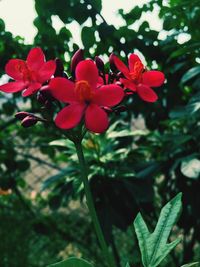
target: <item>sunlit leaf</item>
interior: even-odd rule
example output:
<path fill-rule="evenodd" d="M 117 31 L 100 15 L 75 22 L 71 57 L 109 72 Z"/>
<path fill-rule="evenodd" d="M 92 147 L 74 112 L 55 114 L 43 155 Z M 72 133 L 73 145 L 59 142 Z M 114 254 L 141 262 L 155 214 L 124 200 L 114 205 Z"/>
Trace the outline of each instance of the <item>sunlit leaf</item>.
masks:
<path fill-rule="evenodd" d="M 194 157 L 190 157 L 190 156 L 186 158 L 181 164 L 181 171 L 185 176 L 190 178 L 194 178 L 194 179 L 199 177 L 200 175 L 200 160 Z"/>
<path fill-rule="evenodd" d="M 121 137 L 136 136 L 144 136 L 148 134 L 148 131 L 146 130 L 137 130 L 133 131 L 124 130 L 120 131 L 115 131 L 111 132 L 108 134 L 108 138 L 116 138 Z"/>
<path fill-rule="evenodd" d="M 134 225 L 139 244 L 140 249 L 142 256 L 142 260 L 144 267 L 157 267 L 160 263 L 170 252 L 180 241 L 180 238 L 177 239 L 170 243 L 167 243 L 168 238 L 172 228 L 177 220 L 181 210 L 182 205 L 181 201 L 182 193 L 180 193 L 164 206 L 161 211 L 158 222 L 155 229 L 153 233 L 150 233 L 145 222 L 142 217 L 143 216 L 139 213 L 134 221 Z"/>
<path fill-rule="evenodd" d="M 199 267 L 199 262 L 192 262 L 194 263 L 185 264 L 180 267 Z"/>

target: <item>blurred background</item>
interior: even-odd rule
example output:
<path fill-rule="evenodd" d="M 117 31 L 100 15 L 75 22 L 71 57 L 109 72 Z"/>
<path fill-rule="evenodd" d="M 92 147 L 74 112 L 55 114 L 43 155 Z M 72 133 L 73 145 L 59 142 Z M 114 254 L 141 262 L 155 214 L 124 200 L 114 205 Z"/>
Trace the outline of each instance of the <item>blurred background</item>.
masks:
<path fill-rule="evenodd" d="M 199 122 L 200 112 L 200 5 L 199 0 L 153 0 L 149 1 L 117 0 L 45 0 L 0 0 L 0 85 L 8 81 L 4 71 L 5 64 L 11 58 L 25 59 L 31 47 L 40 46 L 48 59 L 60 58 L 63 62 L 67 73 L 70 69 L 70 58 L 78 48 L 85 48 L 85 57 L 93 58 L 99 54 L 106 64 L 110 53 L 114 52 L 126 62 L 129 54 L 134 52 L 140 56 L 148 68 L 162 70 L 166 76 L 166 84 L 156 90 L 160 99 L 154 104 L 143 102 L 134 94 L 127 102 L 127 111 L 120 114 L 112 114 L 113 123 L 105 134 L 101 135 L 88 134 L 84 142 L 85 154 L 90 167 L 90 183 L 96 207 L 107 241 L 112 247 L 119 266 L 129 261 L 133 267 L 141 266 L 140 255 L 132 223 L 139 210 L 142 212 L 151 230 L 155 226 L 161 207 L 178 192 L 183 192 L 183 211 L 179 221 L 172 234 L 171 239 L 182 235 L 182 242 L 161 265 L 175 267 L 200 259 L 200 147 L 199 143 L 200 131 Z M 46 115 L 50 111 L 41 106 L 36 97 L 22 98 L 20 93 L 9 95 L 0 92 L 0 267 L 41 267 L 73 255 L 92 260 L 96 267 L 103 267 L 104 264 L 87 210 L 80 180 L 78 164 L 73 145 L 62 137 L 50 124 L 46 127 L 40 124 L 25 130 L 13 116 L 20 110 Z"/>

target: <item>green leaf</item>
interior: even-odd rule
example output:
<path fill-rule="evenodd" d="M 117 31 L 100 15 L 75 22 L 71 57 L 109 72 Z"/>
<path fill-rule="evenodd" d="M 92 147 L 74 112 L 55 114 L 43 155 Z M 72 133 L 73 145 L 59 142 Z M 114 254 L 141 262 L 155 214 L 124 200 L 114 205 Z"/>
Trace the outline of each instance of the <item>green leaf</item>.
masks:
<path fill-rule="evenodd" d="M 129 263 L 127 263 L 125 267 L 130 267 Z"/>
<path fill-rule="evenodd" d="M 179 193 L 178 195 L 165 205 L 162 209 L 155 229 L 153 233 L 150 233 L 145 222 L 142 217 L 143 216 L 139 213 L 134 221 L 134 225 L 139 244 L 140 249 L 142 256 L 142 260 L 144 267 L 157 267 L 160 263 L 170 252 L 180 241 L 181 239 L 179 238 L 170 243 L 167 243 L 171 229 L 177 220 L 181 210 L 182 205 L 181 201 L 182 193 Z"/>
<path fill-rule="evenodd" d="M 72 149 L 70 148 L 74 148 L 74 146 L 72 142 L 68 139 L 57 139 L 59 140 L 54 140 L 49 143 L 50 146 L 55 146 L 68 148 Z"/>
<path fill-rule="evenodd" d="M 68 143 L 68 140 L 66 139 L 58 139 L 60 140 L 55 140 L 50 142 L 49 145 L 52 146 L 57 146 L 66 147 Z"/>
<path fill-rule="evenodd" d="M 194 262 L 192 263 L 187 264 L 180 266 L 183 267 L 195 267 L 193 266 L 198 267 L 199 267 L 199 262 Z"/>
<path fill-rule="evenodd" d="M 0 21 L 0 30 L 2 33 L 5 29 L 5 24 L 3 20 L 1 18 Z"/>
<path fill-rule="evenodd" d="M 76 172 L 76 168 L 71 166 L 67 166 L 69 167 L 63 169 L 59 172 L 56 174 L 52 176 L 51 176 L 43 182 L 43 185 L 41 190 L 45 190 L 49 187 L 56 182 L 57 182 L 61 181 L 64 177 L 68 176 L 69 178 L 74 173 Z"/>
<path fill-rule="evenodd" d="M 196 179 L 199 178 L 200 174 L 200 160 L 194 157 L 189 156 L 189 157 L 186 158 L 181 164 L 181 170 L 182 174 L 186 176 L 187 177 Z"/>
<path fill-rule="evenodd" d="M 196 76 L 200 74 L 200 66 L 195 66 L 197 67 L 194 67 L 188 70 L 183 76 L 181 80 L 182 85 L 183 84 L 185 83 Z"/>
<path fill-rule="evenodd" d="M 146 130 L 136 130 L 132 131 L 126 130 L 122 130 L 120 131 L 113 131 L 109 133 L 108 134 L 108 138 L 117 138 L 122 137 L 137 136 L 144 136 L 148 134 L 148 131 Z"/>
<path fill-rule="evenodd" d="M 77 258 L 73 257 L 74 258 L 70 258 L 66 260 L 53 264 L 46 266 L 49 267 L 92 267 L 92 265 L 88 262 L 82 259 Z"/>
<path fill-rule="evenodd" d="M 92 3 L 92 7 L 96 9 L 97 12 L 100 12 L 102 8 L 102 1 L 100 0 L 93 0 Z"/>
<path fill-rule="evenodd" d="M 86 50 L 87 49 L 88 49 L 93 46 L 96 41 L 94 33 L 94 29 L 91 27 L 85 27 L 87 26 L 83 27 L 81 34 L 81 38 L 84 46 Z"/>
<path fill-rule="evenodd" d="M 200 43 L 199 42 L 195 42 L 197 43 L 194 43 L 190 45 L 188 44 L 187 46 L 183 47 L 180 48 L 173 52 L 172 53 L 170 56 L 171 59 L 177 57 L 184 55 L 187 53 L 191 52 L 191 51 L 200 46 Z"/>

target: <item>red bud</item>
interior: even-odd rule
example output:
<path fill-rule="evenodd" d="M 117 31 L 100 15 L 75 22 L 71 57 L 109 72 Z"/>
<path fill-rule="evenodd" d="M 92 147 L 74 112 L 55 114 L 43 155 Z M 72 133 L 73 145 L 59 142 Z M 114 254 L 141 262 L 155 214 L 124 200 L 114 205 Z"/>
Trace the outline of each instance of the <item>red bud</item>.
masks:
<path fill-rule="evenodd" d="M 123 88 L 124 87 L 122 83 L 120 81 L 116 81 L 118 82 L 115 82 L 115 84 Z"/>
<path fill-rule="evenodd" d="M 102 72 L 104 72 L 104 63 L 102 59 L 98 56 L 96 56 L 95 59 L 96 64 L 98 69 Z"/>
<path fill-rule="evenodd" d="M 15 116 L 16 118 L 20 120 L 22 120 L 26 117 L 32 115 L 28 112 L 22 111 L 18 112 L 15 114 Z"/>
<path fill-rule="evenodd" d="M 77 65 L 80 61 L 84 60 L 84 53 L 83 49 L 78 49 L 73 56 L 71 62 L 71 72 L 74 73 L 75 71 L 75 69 Z"/>
<path fill-rule="evenodd" d="M 30 127 L 34 125 L 38 122 L 38 119 L 32 116 L 28 116 L 26 117 L 22 120 L 21 125 L 26 128 Z"/>
<path fill-rule="evenodd" d="M 110 68 L 114 73 L 117 69 L 115 65 L 114 60 L 115 55 L 116 54 L 112 53 L 109 58 Z"/>
<path fill-rule="evenodd" d="M 127 107 L 123 105 L 116 107 L 114 111 L 118 114 L 127 110 Z"/>
<path fill-rule="evenodd" d="M 57 57 L 55 61 L 56 63 L 56 68 L 54 76 L 57 77 L 63 77 L 64 67 L 62 61 L 58 58 Z"/>
<path fill-rule="evenodd" d="M 43 86 L 39 92 L 37 96 L 37 99 L 41 104 L 45 104 L 46 100 L 49 100 L 51 102 L 53 99 L 51 93 L 49 89 L 49 86 L 47 85 L 45 86 Z"/>
<path fill-rule="evenodd" d="M 43 95 L 42 93 L 38 93 L 37 95 L 37 99 L 40 104 L 44 104 L 46 100 L 46 99 Z"/>
<path fill-rule="evenodd" d="M 108 113 L 110 113 L 114 111 L 110 108 L 105 106 L 105 107 L 102 108 Z"/>
<path fill-rule="evenodd" d="M 122 72 L 118 72 L 117 74 L 117 78 L 123 78 L 124 76 Z"/>

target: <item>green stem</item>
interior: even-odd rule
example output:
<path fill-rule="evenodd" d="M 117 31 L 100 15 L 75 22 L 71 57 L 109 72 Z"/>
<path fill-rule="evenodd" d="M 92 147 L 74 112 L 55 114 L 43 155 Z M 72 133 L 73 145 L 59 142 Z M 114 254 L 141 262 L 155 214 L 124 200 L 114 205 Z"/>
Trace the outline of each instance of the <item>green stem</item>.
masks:
<path fill-rule="evenodd" d="M 107 260 L 108 266 L 111 267 L 115 267 L 113 256 L 110 252 L 106 243 L 96 212 L 93 201 L 93 199 L 90 188 L 88 180 L 88 174 L 84 156 L 82 148 L 82 144 L 81 141 L 77 141 L 79 142 L 74 142 L 76 147 L 77 154 L 80 166 L 82 181 L 84 185 L 85 194 L 88 208 L 93 222 L 96 233 L 97 236 L 104 256 Z"/>

